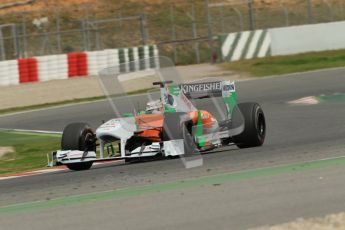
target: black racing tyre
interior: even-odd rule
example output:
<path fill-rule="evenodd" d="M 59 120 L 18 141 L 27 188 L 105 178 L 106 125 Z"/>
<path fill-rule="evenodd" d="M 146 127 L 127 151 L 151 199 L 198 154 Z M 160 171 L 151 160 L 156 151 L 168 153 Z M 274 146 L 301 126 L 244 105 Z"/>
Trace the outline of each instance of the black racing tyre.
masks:
<path fill-rule="evenodd" d="M 71 123 L 65 127 L 62 137 L 61 142 L 61 150 L 70 150 L 91 151 L 96 151 L 96 145 L 94 141 L 94 134 L 90 126 L 86 123 Z M 86 170 L 91 168 L 93 161 L 89 162 L 86 162 L 67 164 L 67 167 L 72 170 Z"/>
<path fill-rule="evenodd" d="M 191 134 L 191 130 L 193 125 L 193 123 L 191 119 L 188 115 L 188 114 L 181 112 L 177 112 L 175 113 L 165 113 L 164 116 L 164 120 L 162 134 L 162 141 L 165 141 L 183 139 L 184 141 L 184 148 L 185 156 L 190 155 L 192 155 L 199 152 L 193 138 Z"/>
<path fill-rule="evenodd" d="M 253 147 L 262 146 L 265 140 L 266 130 L 266 123 L 264 113 L 262 109 L 258 103 L 247 102 L 249 103 L 241 103 L 237 105 L 242 114 L 244 119 L 244 131 L 240 134 L 233 137 L 233 142 L 240 148 L 248 148 Z"/>
<path fill-rule="evenodd" d="M 93 135 L 93 131 L 87 123 L 72 123 L 68 125 L 67 125 L 63 131 L 63 133 L 61 141 L 61 148 L 62 150 L 66 150 L 95 151 L 96 147 L 96 146 L 93 142 L 92 144 L 87 142 L 88 138 L 90 138 L 90 135 Z"/>
<path fill-rule="evenodd" d="M 140 157 L 136 158 L 138 157 L 132 158 L 125 158 L 125 163 L 128 164 L 134 164 L 138 163 L 147 162 L 158 160 L 161 160 L 162 158 L 162 157 L 160 154 L 159 156 L 145 157 L 144 158 Z"/>
<path fill-rule="evenodd" d="M 87 161 L 89 162 L 76 163 L 66 164 L 67 168 L 71 170 L 76 171 L 88 170 L 92 167 L 93 163 L 92 161 Z"/>
<path fill-rule="evenodd" d="M 130 164 L 137 163 L 141 162 L 141 159 L 139 158 L 125 158 L 125 160 L 124 160 L 126 164 Z"/>

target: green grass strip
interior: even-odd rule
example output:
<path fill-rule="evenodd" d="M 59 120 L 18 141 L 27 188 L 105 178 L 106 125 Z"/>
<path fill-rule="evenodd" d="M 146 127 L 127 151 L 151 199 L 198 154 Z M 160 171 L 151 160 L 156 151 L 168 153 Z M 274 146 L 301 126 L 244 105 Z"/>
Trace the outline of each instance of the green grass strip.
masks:
<path fill-rule="evenodd" d="M 278 75 L 309 71 L 316 70 L 339 67 L 345 67 L 345 50 L 335 50 L 337 51 L 314 52 L 295 55 L 281 56 L 258 58 L 250 60 L 244 60 L 233 62 L 227 62 L 220 65 L 225 69 L 233 71 L 249 73 L 252 76 L 257 76 L 255 77 Z M 270 54 L 271 50 L 269 50 L 268 55 Z"/>
<path fill-rule="evenodd" d="M 323 95 L 316 97 L 317 100 L 322 103 L 340 103 L 345 102 L 345 93 L 335 93 L 337 94 L 327 95 Z"/>
<path fill-rule="evenodd" d="M 115 199 L 119 199 L 125 197 L 139 196 L 175 190 L 187 189 L 204 185 L 220 184 L 233 181 L 245 180 L 263 177 L 280 175 L 282 174 L 300 172 L 311 170 L 320 169 L 328 167 L 341 166 L 345 166 L 345 157 L 332 158 L 334 159 L 319 160 L 310 162 L 293 164 L 281 166 L 244 171 L 222 174 L 179 181 L 174 182 L 137 187 L 131 187 L 110 191 L 88 194 L 66 197 L 50 200 L 17 204 L 3 207 L 0 207 L 0 214 L 15 214 L 65 206 Z"/>
<path fill-rule="evenodd" d="M 9 174 L 46 168 L 47 164 L 47 159 L 46 155 L 51 152 L 60 148 L 61 135 L 57 134 L 36 133 L 26 132 L 4 131 L 0 131 L 0 146 L 10 146 L 14 147 L 14 152 L 8 153 L 1 157 L 0 162 L 0 174 Z"/>
<path fill-rule="evenodd" d="M 0 131 L 1 132 L 10 133 L 8 134 L 23 135 L 35 136 L 50 137 L 61 137 L 62 135 L 58 133 L 46 133 L 42 132 L 28 131 L 24 131 L 8 130 L 3 130 L 5 131 Z"/>

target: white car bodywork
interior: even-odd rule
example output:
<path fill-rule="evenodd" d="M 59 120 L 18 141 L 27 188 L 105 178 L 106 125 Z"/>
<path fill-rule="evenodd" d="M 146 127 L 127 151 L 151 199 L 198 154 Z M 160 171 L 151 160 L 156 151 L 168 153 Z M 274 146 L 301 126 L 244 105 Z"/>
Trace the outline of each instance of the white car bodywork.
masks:
<path fill-rule="evenodd" d="M 184 145 L 185 140 L 181 139 L 158 142 L 153 142 L 152 144 L 136 148 L 129 153 L 125 148 L 127 140 L 134 136 L 136 132 L 140 132 L 137 127 L 135 117 L 124 117 L 112 119 L 101 125 L 95 132 L 96 137 L 99 141 L 99 149 L 100 153 L 98 158 L 96 152 L 92 151 L 68 150 L 59 150 L 52 153 L 52 157 L 48 155 L 48 165 L 53 166 L 61 164 L 71 164 L 92 161 L 112 160 L 133 158 L 152 157 L 160 154 L 165 157 L 184 155 L 185 153 Z M 161 98 L 163 105 L 167 105 L 169 106 L 177 112 L 186 112 L 197 111 L 197 110 L 185 95 L 184 90 L 191 95 L 192 91 L 187 91 L 182 87 L 178 95 L 174 96 L 174 103 L 168 105 L 167 98 L 170 96 L 169 90 L 165 87 L 161 87 Z M 235 87 L 234 82 L 226 81 L 216 83 L 207 83 L 209 84 L 217 86 L 217 90 L 223 98 L 228 97 L 228 94 L 235 93 Z M 218 146 L 221 146 L 221 138 L 225 138 L 230 136 L 229 131 L 215 131 L 215 133 L 210 133 L 203 136 L 204 139 L 213 143 Z M 110 154 L 105 158 L 105 152 L 106 144 L 117 139 L 120 142 L 118 152 Z M 204 92 L 197 87 L 198 91 L 193 92 L 199 94 Z M 218 126 L 214 128 L 217 130 Z"/>

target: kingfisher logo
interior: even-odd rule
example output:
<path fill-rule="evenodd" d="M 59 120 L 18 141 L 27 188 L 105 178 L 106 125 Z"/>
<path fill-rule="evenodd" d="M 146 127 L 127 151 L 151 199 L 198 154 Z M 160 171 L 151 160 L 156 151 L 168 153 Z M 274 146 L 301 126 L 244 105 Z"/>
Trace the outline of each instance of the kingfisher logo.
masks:
<path fill-rule="evenodd" d="M 208 92 L 221 91 L 222 89 L 221 82 L 209 82 L 207 83 L 189 84 L 180 85 L 181 89 L 182 89 L 184 94 L 196 92 Z"/>

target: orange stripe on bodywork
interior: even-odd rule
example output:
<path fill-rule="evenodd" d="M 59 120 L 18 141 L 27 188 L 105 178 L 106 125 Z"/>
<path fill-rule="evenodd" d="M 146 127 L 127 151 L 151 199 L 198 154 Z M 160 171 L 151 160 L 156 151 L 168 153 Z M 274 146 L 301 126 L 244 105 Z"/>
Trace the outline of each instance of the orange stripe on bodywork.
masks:
<path fill-rule="evenodd" d="M 161 141 L 160 135 L 162 131 L 163 123 L 164 119 L 164 115 L 160 113 L 161 114 L 143 114 L 135 117 L 137 126 L 138 126 L 138 130 L 139 130 L 143 131 L 138 136 L 148 139 L 152 141 Z"/>

